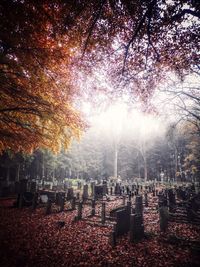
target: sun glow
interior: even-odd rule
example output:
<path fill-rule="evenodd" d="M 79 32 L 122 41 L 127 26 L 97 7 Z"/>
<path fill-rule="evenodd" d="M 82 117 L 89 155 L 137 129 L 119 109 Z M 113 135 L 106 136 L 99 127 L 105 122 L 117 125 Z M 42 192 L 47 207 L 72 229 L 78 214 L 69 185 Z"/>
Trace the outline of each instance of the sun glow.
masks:
<path fill-rule="evenodd" d="M 166 126 L 167 124 L 158 116 L 150 114 L 145 114 L 139 111 L 135 108 L 130 108 L 126 103 L 120 102 L 111 105 L 106 109 L 100 112 L 96 113 L 92 116 L 89 116 L 90 125 L 92 130 L 97 132 L 102 133 L 108 136 L 110 135 L 128 139 L 131 138 L 142 140 L 140 139 L 146 140 L 154 138 L 161 136 L 165 133 Z M 89 105 L 86 105 L 87 113 L 89 110 Z"/>

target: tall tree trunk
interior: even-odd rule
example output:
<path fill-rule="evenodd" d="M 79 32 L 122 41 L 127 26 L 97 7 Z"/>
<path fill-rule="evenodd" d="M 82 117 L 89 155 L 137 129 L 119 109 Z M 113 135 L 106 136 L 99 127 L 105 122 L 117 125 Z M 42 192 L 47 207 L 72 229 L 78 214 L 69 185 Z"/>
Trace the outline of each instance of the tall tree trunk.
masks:
<path fill-rule="evenodd" d="M 114 177 L 118 178 L 117 177 L 118 173 L 118 150 L 117 145 L 115 145 L 114 150 Z"/>
<path fill-rule="evenodd" d="M 7 167 L 6 178 L 7 184 L 9 184 L 10 178 L 10 167 Z"/>
<path fill-rule="evenodd" d="M 176 175 L 178 171 L 178 153 L 176 145 L 174 148 L 174 159 L 175 163 L 174 161 L 175 165 L 175 175 L 174 179 L 176 182 L 177 178 L 176 180 Z"/>
<path fill-rule="evenodd" d="M 144 157 L 144 181 L 146 182 L 148 178 L 148 172 L 147 167 L 147 163 L 146 154 Z"/>
<path fill-rule="evenodd" d="M 19 182 L 20 178 L 20 164 L 21 163 L 17 164 L 16 171 L 16 181 Z"/>
<path fill-rule="evenodd" d="M 138 153 L 138 158 L 137 156 L 138 166 L 138 178 L 140 179 L 141 178 L 141 174 L 140 171 L 141 167 L 139 155 L 139 151 Z"/>
<path fill-rule="evenodd" d="M 42 162 L 41 169 L 42 181 L 42 185 L 44 185 L 44 180 L 45 176 L 43 175 L 45 175 L 45 171 L 44 160 L 44 154 L 42 151 Z"/>

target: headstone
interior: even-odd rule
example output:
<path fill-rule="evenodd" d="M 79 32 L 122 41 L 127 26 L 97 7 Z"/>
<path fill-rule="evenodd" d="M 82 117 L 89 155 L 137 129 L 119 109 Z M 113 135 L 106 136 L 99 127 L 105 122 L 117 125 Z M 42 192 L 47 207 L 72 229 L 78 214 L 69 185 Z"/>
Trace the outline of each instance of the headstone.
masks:
<path fill-rule="evenodd" d="M 104 205 L 106 205 L 104 201 L 102 204 L 101 216 L 101 220 L 102 224 L 105 224 L 106 216 L 106 206 Z"/>
<path fill-rule="evenodd" d="M 159 212 L 160 224 L 160 229 L 162 232 L 166 232 L 167 228 L 168 228 L 168 224 L 169 216 L 168 211 L 166 206 L 163 206 L 159 208 Z"/>
<path fill-rule="evenodd" d="M 167 206 L 167 198 L 161 191 L 158 195 L 158 206 L 160 207 Z"/>
<path fill-rule="evenodd" d="M 88 199 L 88 185 L 86 185 L 88 184 L 84 185 L 83 190 L 83 197 L 82 195 L 83 199 L 84 200 Z"/>
<path fill-rule="evenodd" d="M 94 197 L 95 199 L 99 199 L 103 198 L 103 186 L 101 185 L 95 185 L 94 188 Z"/>
<path fill-rule="evenodd" d="M 116 233 L 117 232 L 113 231 L 110 233 L 109 242 L 111 246 L 111 247 L 115 247 L 116 245 Z"/>
<path fill-rule="evenodd" d="M 129 231 L 130 223 L 130 215 L 129 211 L 125 208 L 116 212 L 116 236 L 119 236 L 124 234 L 128 232 Z"/>
<path fill-rule="evenodd" d="M 130 241 L 132 242 L 136 242 L 141 240 L 144 236 L 144 228 L 142 215 L 136 214 L 131 214 L 130 219 Z"/>
<path fill-rule="evenodd" d="M 68 188 L 67 193 L 66 201 L 67 199 L 67 201 L 73 199 L 74 195 L 74 193 L 73 188 Z"/>
<path fill-rule="evenodd" d="M 145 194 L 145 207 L 148 207 L 148 195 L 146 191 Z"/>
<path fill-rule="evenodd" d="M 93 198 L 91 205 L 92 209 L 91 212 L 91 216 L 94 216 L 95 214 L 95 200 Z"/>
<path fill-rule="evenodd" d="M 51 199 L 48 199 L 46 207 L 45 214 L 47 215 L 51 214 L 51 209 L 52 203 Z"/>
<path fill-rule="evenodd" d="M 136 214 L 142 214 L 143 212 L 143 200 L 142 196 L 136 196 L 135 203 L 135 208 Z"/>
<path fill-rule="evenodd" d="M 121 193 L 121 189 L 119 184 L 117 182 L 114 189 L 114 194 L 116 195 L 120 195 Z"/>
<path fill-rule="evenodd" d="M 61 193 L 59 203 L 61 213 L 63 211 L 64 211 L 65 202 L 65 198 Z"/>
<path fill-rule="evenodd" d="M 170 189 L 168 190 L 168 194 L 169 208 L 169 212 L 173 212 L 175 208 L 176 204 L 176 200 L 175 195 L 172 189 Z"/>
<path fill-rule="evenodd" d="M 127 211 L 129 214 L 130 216 L 131 212 L 131 201 L 127 201 L 127 206 L 126 207 Z"/>
<path fill-rule="evenodd" d="M 79 202 L 78 205 L 78 212 L 77 219 L 80 220 L 82 219 L 82 212 L 83 206 L 83 202 Z"/>
<path fill-rule="evenodd" d="M 73 197 L 71 201 L 71 209 L 74 210 L 76 209 L 76 197 Z"/>
<path fill-rule="evenodd" d="M 32 210 L 35 210 L 37 206 L 38 200 L 38 193 L 34 193 L 33 199 L 32 202 Z"/>

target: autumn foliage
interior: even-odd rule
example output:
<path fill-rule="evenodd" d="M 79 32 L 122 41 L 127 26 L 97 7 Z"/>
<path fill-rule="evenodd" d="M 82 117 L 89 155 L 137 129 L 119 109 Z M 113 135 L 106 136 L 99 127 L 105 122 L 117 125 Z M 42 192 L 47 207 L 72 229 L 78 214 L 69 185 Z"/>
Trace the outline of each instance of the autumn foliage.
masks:
<path fill-rule="evenodd" d="M 1 32 L 1 39 L 0 43 L 1 47 L 0 74 L 1 83 L 0 118 L 0 152 L 7 149 L 10 149 L 16 152 L 20 151 L 29 152 L 39 147 L 46 147 L 56 151 L 60 150 L 61 146 L 68 147 L 72 137 L 79 137 L 80 133 L 84 129 L 84 124 L 78 112 L 73 106 L 73 99 L 76 89 L 72 86 L 71 79 L 70 58 L 69 49 L 59 47 L 59 43 L 56 37 L 51 34 L 51 26 L 45 5 L 41 6 L 36 6 L 31 2 L 24 4 L 20 2 L 2 1 L 1 12 L 2 13 L 0 30 Z"/>
<path fill-rule="evenodd" d="M 78 73 L 83 71 L 86 76 L 91 74 L 94 69 L 106 68 L 108 74 L 122 90 L 126 90 L 127 83 L 132 94 L 138 95 L 140 100 L 147 102 L 155 87 L 169 71 L 177 73 L 182 77 L 186 72 L 190 72 L 194 66 L 199 65 L 199 26 L 200 10 L 199 1 L 129 1 L 125 0 L 121 1 L 104 0 L 96 1 L 64 1 L 60 0 L 50 1 L 26 1 L 2 0 L 0 7 L 0 79 L 1 83 L 0 122 L 0 151 L 7 149 L 29 152 L 38 147 L 48 147 L 55 151 L 59 150 L 62 144 L 67 147 L 72 136 L 78 136 L 84 126 L 79 113 L 74 109 L 74 101 L 80 93 L 78 78 Z"/>
<path fill-rule="evenodd" d="M 130 243 L 128 234 L 118 238 L 116 247 L 112 247 L 109 242 L 109 236 L 112 230 L 107 224 L 103 226 L 99 223 L 100 218 L 96 217 L 92 218 L 86 218 L 92 208 L 87 205 L 84 206 L 83 215 L 84 219 L 74 223 L 74 218 L 78 211 L 65 212 L 56 213 L 54 208 L 54 213 L 47 216 L 44 215 L 44 208 L 38 208 L 34 213 L 28 208 L 20 209 L 9 208 L 10 203 L 1 200 L 0 205 L 0 215 L 4 217 L 0 222 L 0 237 L 1 241 L 0 246 L 0 255 L 2 266 L 53 266 L 103 266 L 108 266 L 112 267 L 119 266 L 129 266 L 144 267 L 153 266 L 157 267 L 162 266 L 198 266 L 199 260 L 199 255 L 192 252 L 192 249 L 187 241 L 195 242 L 199 242 L 199 226 L 187 224 L 174 223 L 170 223 L 168 231 L 164 234 L 160 232 L 159 228 L 158 213 L 153 210 L 157 202 L 157 198 L 150 197 L 150 207 L 146 209 L 144 214 L 145 232 L 148 233 L 147 237 L 137 243 Z M 106 210 L 109 214 L 109 210 L 121 204 L 122 199 L 106 204 Z M 171 236 L 180 237 L 185 241 L 176 243 L 174 238 L 170 240 Z M 101 209 L 99 204 L 98 213 L 100 215 Z M 62 226 L 57 222 L 65 222 Z M 97 221 L 92 225 L 91 220 Z"/>

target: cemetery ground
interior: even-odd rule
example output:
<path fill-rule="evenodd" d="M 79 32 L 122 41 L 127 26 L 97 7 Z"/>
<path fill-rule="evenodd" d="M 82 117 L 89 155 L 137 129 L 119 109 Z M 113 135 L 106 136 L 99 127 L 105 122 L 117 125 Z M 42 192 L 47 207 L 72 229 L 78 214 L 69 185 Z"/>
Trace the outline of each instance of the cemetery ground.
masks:
<path fill-rule="evenodd" d="M 106 200 L 96 200 L 95 215 L 91 216 L 91 206 L 88 199 L 84 202 L 80 220 L 77 219 L 78 209 L 70 209 L 70 203 L 66 202 L 62 212 L 57 205 L 52 204 L 51 209 L 51 213 L 47 214 L 43 205 L 39 206 L 33 210 L 32 207 L 14 208 L 12 203 L 16 200 L 12 198 L 5 198 L 0 200 L 0 266 L 5 267 L 10 266 L 16 266 L 20 267 L 27 266 L 134 266 L 138 267 L 151 266 L 177 266 L 184 267 L 188 266 L 195 267 L 200 266 L 200 258 L 199 243 L 200 245 L 199 225 L 186 222 L 176 222 L 170 221 L 166 231 L 162 232 L 160 228 L 158 206 L 158 197 L 151 192 L 148 195 L 148 205 L 143 205 L 144 237 L 138 241 L 130 242 L 130 232 L 113 239 L 113 221 L 108 219 L 111 210 L 125 204 L 129 199 L 134 207 L 136 195 L 131 198 L 115 195 L 111 195 Z M 102 221 L 102 202 L 105 203 L 106 214 L 105 221 Z"/>

